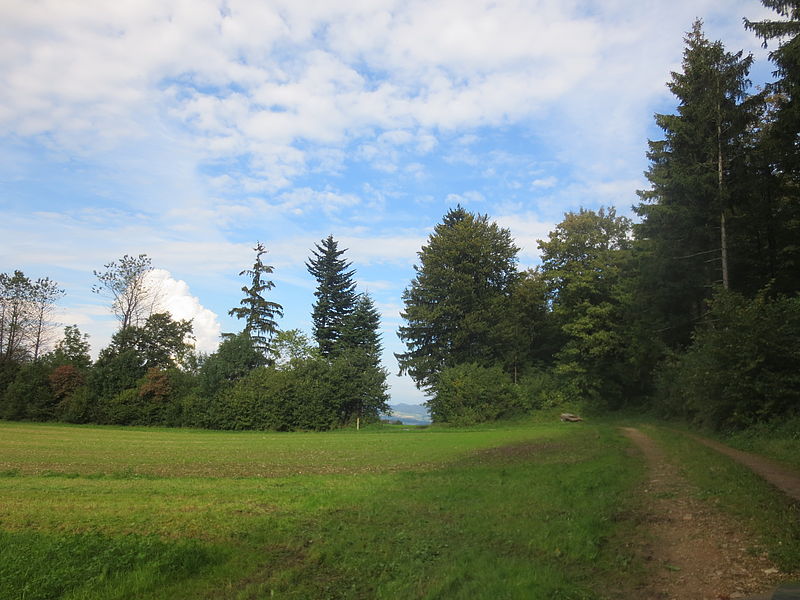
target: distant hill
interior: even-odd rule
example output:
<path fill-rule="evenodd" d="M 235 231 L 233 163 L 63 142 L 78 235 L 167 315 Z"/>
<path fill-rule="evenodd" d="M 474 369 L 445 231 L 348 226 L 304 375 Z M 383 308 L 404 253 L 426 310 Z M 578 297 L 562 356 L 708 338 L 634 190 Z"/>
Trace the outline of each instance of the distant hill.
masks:
<path fill-rule="evenodd" d="M 432 423 L 426 407 L 421 405 L 404 404 L 399 403 L 390 405 L 391 412 L 388 418 L 400 420 L 403 424 L 414 425 L 424 425 Z"/>

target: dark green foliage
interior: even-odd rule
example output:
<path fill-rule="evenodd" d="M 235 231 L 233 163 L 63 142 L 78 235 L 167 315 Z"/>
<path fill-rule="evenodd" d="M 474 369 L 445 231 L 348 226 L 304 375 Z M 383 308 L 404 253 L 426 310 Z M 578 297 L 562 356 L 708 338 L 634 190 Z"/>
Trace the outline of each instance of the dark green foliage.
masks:
<path fill-rule="evenodd" d="M 134 349 L 130 349 L 119 352 L 110 352 L 102 351 L 90 373 L 88 385 L 91 394 L 96 402 L 112 398 L 123 390 L 135 388 L 138 380 L 143 376 L 146 370 L 142 363 L 141 358 Z"/>
<path fill-rule="evenodd" d="M 655 120 L 664 132 L 664 140 L 650 142 L 648 178 L 653 188 L 639 192 L 642 202 L 635 210 L 643 219 L 635 232 L 648 256 L 642 264 L 640 293 L 652 309 L 653 329 L 659 331 L 670 348 L 688 344 L 694 324 L 702 315 L 713 286 L 719 282 L 728 285 L 724 267 L 730 262 L 722 249 L 731 213 L 742 200 L 749 176 L 742 166 L 747 128 L 755 120 L 750 104 L 743 101 L 748 84 L 746 77 L 753 58 L 726 52 L 720 42 L 710 42 L 704 37 L 699 20 L 687 36 L 682 71 L 673 74 L 668 86 L 679 101 L 677 115 L 657 114 Z"/>
<path fill-rule="evenodd" d="M 202 398 L 210 399 L 231 386 L 238 380 L 244 377 L 252 370 L 266 364 L 266 358 L 255 346 L 252 338 L 247 333 L 243 332 L 236 335 L 228 336 L 221 342 L 216 352 L 207 357 L 202 361 L 198 375 L 198 381 L 199 393 Z"/>
<path fill-rule="evenodd" d="M 713 428 L 737 429 L 768 420 L 777 415 L 798 415 L 800 404 L 800 298 L 771 298 L 764 293 L 751 300 L 734 293 L 721 291 L 715 296 L 706 319 L 696 332 L 692 344 L 685 353 L 675 356 L 663 366 L 659 374 L 658 398 L 662 410 Z"/>
<path fill-rule="evenodd" d="M 446 368 L 439 373 L 432 387 L 432 397 L 426 403 L 434 422 L 446 422 L 458 425 L 466 425 L 493 420 L 519 412 L 522 406 L 518 388 L 513 382 L 511 377 L 500 366 L 487 367 L 474 363 L 463 363 L 452 367 Z"/>
<path fill-rule="evenodd" d="M 279 329 L 275 317 L 283 317 L 283 307 L 279 304 L 265 299 L 264 294 L 274 288 L 274 283 L 265 277 L 273 273 L 273 266 L 264 264 L 261 257 L 268 252 L 260 241 L 254 249 L 256 253 L 256 259 L 253 268 L 239 272 L 240 276 L 246 275 L 251 278 L 251 285 L 241 287 L 245 297 L 240 301 L 241 306 L 230 310 L 229 314 L 239 319 L 245 319 L 244 333 L 248 335 L 253 341 L 254 348 L 263 354 L 268 361 L 272 360 L 273 350 L 271 346 L 272 339 Z"/>
<path fill-rule="evenodd" d="M 778 104 L 775 126 L 769 135 L 774 143 L 773 149 L 775 162 L 779 164 L 782 172 L 789 174 L 795 179 L 800 173 L 800 160 L 796 146 L 797 135 L 800 130 L 800 36 L 800 3 L 795 0 L 762 0 L 763 5 L 774 10 L 783 19 L 755 22 L 745 19 L 745 26 L 763 40 L 765 48 L 771 42 L 777 42 L 770 54 L 770 58 L 777 67 L 775 74 L 779 79 L 768 87 L 775 94 Z"/>
<path fill-rule="evenodd" d="M 6 389 L 0 400 L 0 418 L 15 420 L 49 421 L 55 419 L 57 400 L 52 393 L 49 383 L 50 368 L 40 362 L 25 363 L 18 371 L 14 379 Z"/>
<path fill-rule="evenodd" d="M 70 423 L 85 423 L 96 422 L 97 418 L 96 403 L 96 399 L 92 394 L 89 387 L 85 385 L 76 389 L 60 401 L 57 407 L 57 416 L 58 420 Z"/>
<path fill-rule="evenodd" d="M 313 334 L 322 355 L 327 357 L 335 354 L 340 347 L 340 340 L 346 329 L 346 323 L 355 306 L 356 298 L 354 275 L 355 271 L 350 269 L 351 263 L 342 258 L 345 250 L 338 250 L 338 244 L 331 235 L 315 245 L 316 250 L 312 251 L 312 256 L 306 264 L 308 271 L 317 281 L 317 288 L 314 294 L 316 298 L 312 312 Z"/>
<path fill-rule="evenodd" d="M 356 349 L 350 349 L 331 360 L 313 355 L 303 359 L 295 359 L 288 368 L 264 367 L 256 368 L 229 388 L 216 395 L 207 405 L 204 426 L 220 429 L 303 430 L 323 430 L 337 427 L 361 417 L 363 422 L 377 421 L 379 413 L 388 409 L 386 392 L 385 373 L 370 364 L 368 356 Z"/>
<path fill-rule="evenodd" d="M 135 386 L 124 389 L 112 397 L 101 399 L 99 410 L 99 421 L 108 424 L 150 426 L 176 426 L 184 424 L 183 405 L 182 399 L 188 394 L 191 388 L 190 375 L 177 369 L 162 370 L 157 368 L 150 368 L 135 384 Z"/>
<path fill-rule="evenodd" d="M 476 363 L 484 365 L 502 364 L 510 353 L 509 327 L 498 327 L 508 313 L 510 292 L 517 277 L 516 265 L 518 248 L 513 244 L 509 231 L 491 223 L 486 215 L 475 215 L 459 206 L 449 211 L 436 227 L 419 253 L 419 265 L 415 266 L 416 276 L 402 295 L 405 306 L 402 316 L 407 324 L 400 327 L 398 334 L 408 351 L 396 355 L 401 372 L 410 374 L 419 387 L 430 387 L 443 369 L 464 363 Z"/>
<path fill-rule="evenodd" d="M 547 282 L 540 269 L 523 271 L 512 285 L 509 306 L 503 320 L 497 323 L 495 327 L 507 329 L 504 334 L 511 341 L 503 362 L 506 370 L 517 379 L 529 370 L 552 364 L 555 355 L 564 342 L 564 336 L 557 321 L 553 317 Z"/>
<path fill-rule="evenodd" d="M 101 356 L 117 354 L 132 351 L 137 355 L 142 369 L 155 368 L 170 368 L 181 364 L 193 348 L 189 340 L 192 334 L 192 322 L 184 320 L 174 321 L 169 313 L 154 313 L 147 318 L 142 326 L 130 326 L 121 329 L 112 337 L 111 344 L 101 352 Z"/>

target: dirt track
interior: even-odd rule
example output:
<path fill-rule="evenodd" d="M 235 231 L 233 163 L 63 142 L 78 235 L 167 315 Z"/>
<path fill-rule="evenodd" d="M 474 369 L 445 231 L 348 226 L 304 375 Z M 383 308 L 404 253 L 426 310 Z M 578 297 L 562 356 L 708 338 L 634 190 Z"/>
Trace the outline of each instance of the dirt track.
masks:
<path fill-rule="evenodd" d="M 691 436 L 699 442 L 724 454 L 744 465 L 794 499 L 800 500 L 800 474 L 777 463 L 765 457 L 742 451 L 724 445 L 718 442 L 697 436 Z"/>
<path fill-rule="evenodd" d="M 632 592 L 630 597 L 646 600 L 727 600 L 737 598 L 770 598 L 780 575 L 779 571 L 733 519 L 715 508 L 713 504 L 699 500 L 692 487 L 651 438 L 635 428 L 622 428 L 624 432 L 642 453 L 649 466 L 649 475 L 643 491 L 645 499 L 643 513 L 639 518 L 645 540 L 637 550 L 650 567 L 650 578 L 645 587 Z"/>

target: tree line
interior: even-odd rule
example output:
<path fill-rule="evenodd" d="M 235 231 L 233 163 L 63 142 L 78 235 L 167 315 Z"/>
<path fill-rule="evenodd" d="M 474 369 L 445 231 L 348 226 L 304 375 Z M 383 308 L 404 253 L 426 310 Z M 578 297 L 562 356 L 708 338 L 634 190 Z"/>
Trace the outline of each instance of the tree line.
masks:
<path fill-rule="evenodd" d="M 125 256 L 94 272 L 97 282 L 92 291 L 107 297 L 119 325 L 108 346 L 100 351 L 96 362 L 90 358 L 88 338 L 74 325 L 65 327 L 63 336 L 50 351 L 44 352 L 46 335 L 53 329 L 48 317 L 62 292 L 50 279 L 32 281 L 20 272 L 0 275 L 0 418 L 16 420 L 59 421 L 79 423 L 205 427 L 219 429 L 320 430 L 338 427 L 358 420 L 369 423 L 388 410 L 387 373 L 381 364 L 380 316 L 370 295 L 356 291 L 355 272 L 331 235 L 317 244 L 306 266 L 317 282 L 313 312 L 313 340 L 297 330 L 280 330 L 277 319 L 284 313 L 281 305 L 268 299 L 273 268 L 264 262 L 265 247 L 258 242 L 252 267 L 238 273 L 247 278 L 240 304 L 228 313 L 245 323 L 241 332 L 225 334 L 216 352 L 206 355 L 194 352 L 191 321 L 176 320 L 160 307 L 158 290 L 148 275 L 153 268 L 149 256 Z"/>
<path fill-rule="evenodd" d="M 677 101 L 676 113 L 655 115 L 664 137 L 649 142 L 648 189 L 639 191 L 634 220 L 618 215 L 614 207 L 569 212 L 540 245 L 541 265 L 522 271 L 510 231 L 460 206 L 448 210 L 419 252 L 415 276 L 403 293 L 403 324 L 397 332 L 406 349 L 396 355 L 400 367 L 426 392 L 433 421 L 466 424 L 502 418 L 552 406 L 581 404 L 587 410 L 649 409 L 715 428 L 740 428 L 777 417 L 797 414 L 800 401 L 800 106 L 800 2 L 762 1 L 781 18 L 744 25 L 770 45 L 777 80 L 755 93 L 747 80 L 753 57 L 727 51 L 720 41 L 708 41 L 698 20 L 686 36 L 681 68 L 667 84 Z M 20 272 L 0 277 L 0 418 L 157 425 L 180 425 L 230 429 L 328 429 L 359 419 L 374 420 L 387 408 L 386 373 L 380 362 L 379 315 L 369 295 L 355 291 L 354 272 L 332 236 L 316 245 L 305 266 L 316 281 L 312 340 L 298 330 L 280 331 L 281 306 L 266 297 L 273 286 L 263 244 L 256 245 L 254 265 L 239 274 L 247 279 L 241 303 L 229 313 L 245 322 L 241 333 L 225 335 L 216 353 L 200 357 L 191 350 L 191 324 L 157 310 L 158 302 L 146 284 L 150 258 L 126 256 L 97 273 L 96 291 L 108 297 L 121 327 L 93 364 L 85 337 L 72 325 L 52 351 L 43 354 L 46 316 L 62 293 L 51 280 L 31 281 Z"/>
<path fill-rule="evenodd" d="M 569 212 L 544 241 L 540 239 L 541 266 L 520 272 L 511 234 L 482 216 L 458 207 L 448 212 L 420 251 L 416 275 L 403 295 L 405 324 L 398 332 L 407 349 L 396 356 L 400 365 L 430 396 L 428 404 L 435 421 L 472 423 L 565 403 L 581 403 L 587 410 L 650 409 L 715 428 L 742 428 L 761 421 L 797 414 L 800 403 L 800 148 L 800 2 L 763 1 L 783 19 L 744 23 L 768 44 L 778 42 L 770 56 L 776 67 L 777 80 L 754 94 L 747 78 L 753 57 L 726 51 L 721 42 L 707 40 L 698 20 L 686 36 L 681 70 L 672 74 L 668 86 L 678 102 L 676 113 L 654 116 L 664 138 L 649 142 L 649 188 L 638 192 L 637 222 L 617 214 L 614 208 Z"/>

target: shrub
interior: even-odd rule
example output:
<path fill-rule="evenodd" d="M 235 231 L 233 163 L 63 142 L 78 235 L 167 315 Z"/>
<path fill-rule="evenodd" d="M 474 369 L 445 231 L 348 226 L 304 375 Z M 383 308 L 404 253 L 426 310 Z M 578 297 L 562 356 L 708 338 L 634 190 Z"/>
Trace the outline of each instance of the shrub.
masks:
<path fill-rule="evenodd" d="M 466 363 L 445 369 L 438 375 L 432 389 L 432 398 L 426 402 L 434 421 L 464 425 L 493 420 L 518 412 L 523 408 L 518 387 L 513 384 L 512 378 L 499 367 L 484 367 L 474 363 Z"/>
<path fill-rule="evenodd" d="M 800 336 L 800 298 L 769 298 L 764 292 L 752 300 L 730 292 L 719 292 L 713 299 L 706 320 L 697 330 L 692 343 L 685 353 L 674 356 L 663 364 L 657 377 L 657 399 L 662 411 L 687 418 L 699 424 L 718 429 L 738 429 L 782 415 L 797 414 L 800 403 Z"/>

